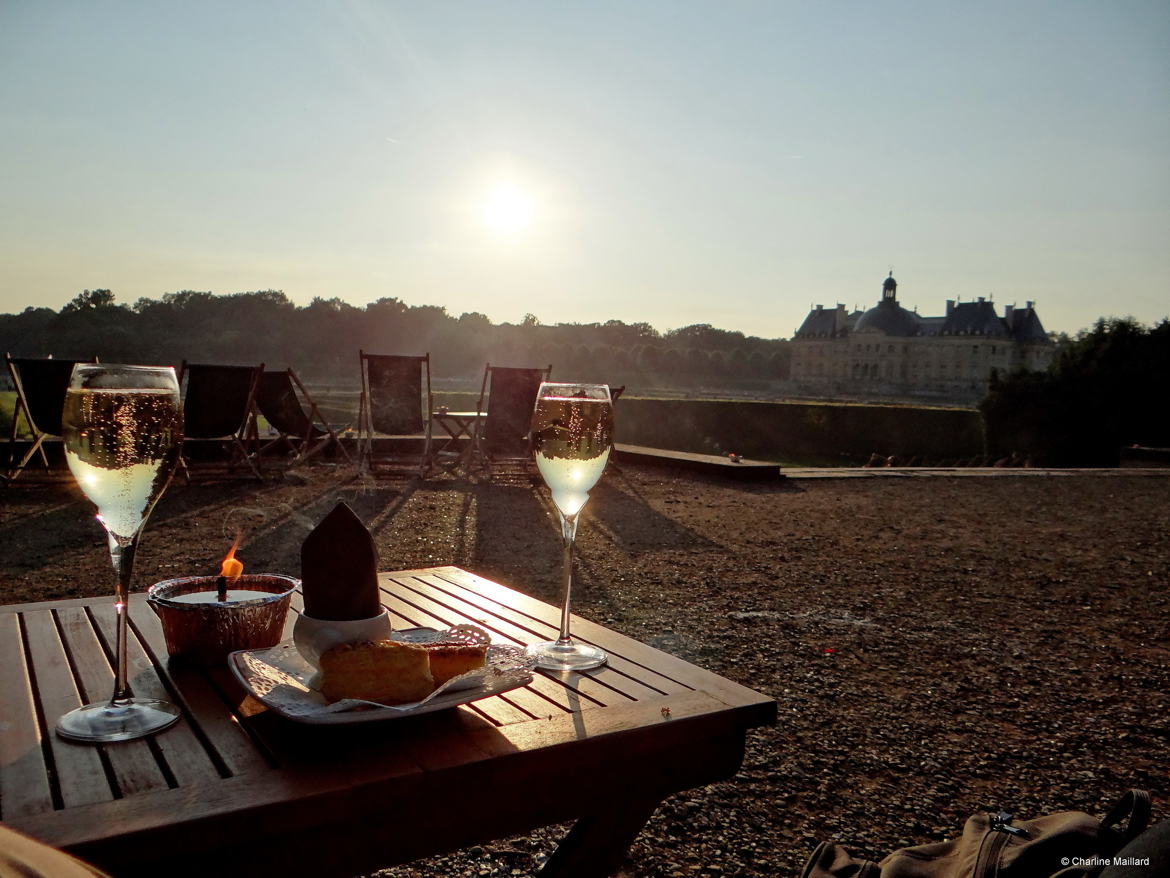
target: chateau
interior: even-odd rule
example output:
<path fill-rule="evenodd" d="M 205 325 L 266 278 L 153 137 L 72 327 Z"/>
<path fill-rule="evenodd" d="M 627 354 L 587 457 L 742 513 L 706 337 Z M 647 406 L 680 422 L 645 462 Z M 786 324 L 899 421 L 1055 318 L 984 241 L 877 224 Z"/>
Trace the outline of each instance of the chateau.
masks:
<path fill-rule="evenodd" d="M 1031 301 L 1022 308 L 1006 305 L 1002 316 L 997 315 L 994 303 L 981 297 L 971 302 L 946 301 L 946 315 L 926 318 L 902 307 L 897 301 L 897 283 L 891 274 L 883 283 L 881 300 L 870 310 L 849 312 L 840 304 L 830 311 L 819 304 L 811 311 L 793 337 L 791 379 L 795 390 L 829 395 L 930 396 L 965 402 L 977 401 L 985 394 L 993 369 L 1003 374 L 1019 369 L 1041 371 L 1047 368 L 1055 349 L 1044 330 Z"/>

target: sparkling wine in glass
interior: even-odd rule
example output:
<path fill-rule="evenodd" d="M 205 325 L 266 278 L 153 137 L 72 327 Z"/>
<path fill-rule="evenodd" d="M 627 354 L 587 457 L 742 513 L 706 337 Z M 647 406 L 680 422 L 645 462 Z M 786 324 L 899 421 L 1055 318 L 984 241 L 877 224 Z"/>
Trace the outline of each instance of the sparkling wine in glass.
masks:
<path fill-rule="evenodd" d="M 67 464 L 82 491 L 97 507 L 97 518 L 106 531 L 110 555 L 116 575 L 115 600 L 116 628 L 114 692 L 108 701 L 91 703 L 67 713 L 57 721 L 57 734 L 72 740 L 95 743 L 136 739 L 161 730 L 179 720 L 179 709 L 165 701 L 132 697 L 127 681 L 128 599 L 136 550 L 147 518 L 169 482 L 179 456 L 182 433 L 182 416 L 178 384 L 173 368 L 80 363 L 74 367 L 64 406 L 63 433 Z"/>
<path fill-rule="evenodd" d="M 544 382 L 539 387 L 532 423 L 532 438 L 535 460 L 561 518 L 562 532 L 564 598 L 558 640 L 530 645 L 529 651 L 540 668 L 562 671 L 590 669 L 604 664 L 608 658 L 602 649 L 572 640 L 569 632 L 573 554 L 579 514 L 588 500 L 588 493 L 602 475 L 612 449 L 613 411 L 609 388 L 605 385 L 556 383 Z"/>

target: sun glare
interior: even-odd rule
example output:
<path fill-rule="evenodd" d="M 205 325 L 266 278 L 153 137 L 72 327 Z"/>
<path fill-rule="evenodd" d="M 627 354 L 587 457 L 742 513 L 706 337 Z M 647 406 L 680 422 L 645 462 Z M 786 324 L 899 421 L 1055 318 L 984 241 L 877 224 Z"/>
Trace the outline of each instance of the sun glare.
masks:
<path fill-rule="evenodd" d="M 482 214 L 484 221 L 490 229 L 502 235 L 516 235 L 522 233 L 531 226 L 534 216 L 534 204 L 532 199 L 525 191 L 511 183 L 501 183 L 490 191 L 483 205 Z"/>

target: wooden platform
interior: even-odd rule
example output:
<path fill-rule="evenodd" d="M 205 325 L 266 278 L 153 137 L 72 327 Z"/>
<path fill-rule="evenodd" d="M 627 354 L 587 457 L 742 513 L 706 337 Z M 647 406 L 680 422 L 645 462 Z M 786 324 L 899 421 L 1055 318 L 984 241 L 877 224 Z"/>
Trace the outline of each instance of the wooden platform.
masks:
<path fill-rule="evenodd" d="M 619 462 L 641 463 L 665 466 L 741 480 L 761 481 L 784 479 L 784 475 L 777 464 L 743 458 L 736 462 L 726 456 L 703 454 L 623 444 L 614 444 L 614 457 Z"/>
<path fill-rule="evenodd" d="M 1109 477 L 1170 477 L 1170 468 L 1127 468 L 1123 467 L 1101 468 L 1073 468 L 943 467 L 785 467 L 784 474 L 789 479 L 902 478 L 959 477 L 1001 477 L 1005 478 L 1086 476 Z"/>

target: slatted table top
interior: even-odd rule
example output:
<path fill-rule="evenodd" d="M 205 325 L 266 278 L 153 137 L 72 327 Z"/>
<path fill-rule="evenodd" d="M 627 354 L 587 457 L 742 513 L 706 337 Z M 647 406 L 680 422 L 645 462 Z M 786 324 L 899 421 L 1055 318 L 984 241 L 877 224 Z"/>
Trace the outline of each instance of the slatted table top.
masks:
<path fill-rule="evenodd" d="M 573 636 L 600 646 L 611 655 L 608 667 L 562 675 L 539 672 L 526 687 L 438 713 L 389 721 L 340 726 L 305 726 L 277 716 L 246 695 L 225 666 L 205 670 L 168 662 L 161 628 L 140 594 L 131 604 L 130 681 L 135 694 L 168 698 L 183 708 L 181 723 L 150 739 L 98 746 L 69 743 L 51 732 L 57 717 L 84 702 L 108 697 L 113 677 L 107 647 L 112 641 L 114 614 L 109 598 L 0 607 L 0 819 L 21 831 L 124 875 L 168 869 L 195 874 L 229 858 L 259 875 L 312 866 L 311 873 L 347 875 L 563 821 L 585 819 L 628 806 L 633 833 L 666 794 L 733 775 L 740 763 L 745 732 L 775 719 L 774 700 L 597 624 L 574 617 Z M 523 644 L 555 637 L 560 610 L 454 566 L 381 574 L 382 596 L 396 627 L 479 624 L 498 642 Z M 564 874 L 579 874 L 566 854 Z"/>

